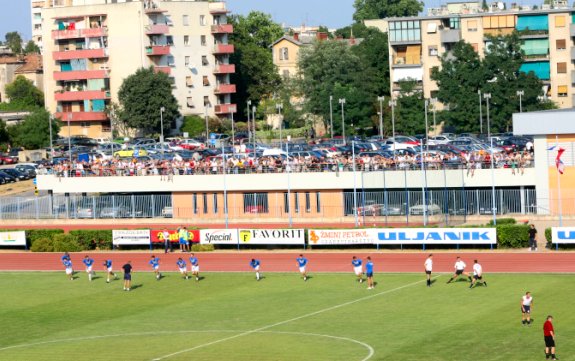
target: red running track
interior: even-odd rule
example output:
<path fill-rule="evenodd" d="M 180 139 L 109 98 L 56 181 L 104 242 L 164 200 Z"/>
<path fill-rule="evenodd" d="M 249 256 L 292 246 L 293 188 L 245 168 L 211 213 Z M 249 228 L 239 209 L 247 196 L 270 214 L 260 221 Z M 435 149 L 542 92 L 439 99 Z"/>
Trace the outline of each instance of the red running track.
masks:
<path fill-rule="evenodd" d="M 467 269 L 471 270 L 474 259 L 478 259 L 487 273 L 499 272 L 504 273 L 575 273 L 575 253 L 537 253 L 485 252 L 477 253 L 465 252 L 457 253 L 453 252 L 447 253 L 434 253 L 434 272 L 452 272 L 456 256 L 460 256 L 467 264 Z M 309 259 L 308 272 L 352 272 L 351 257 L 355 255 L 363 259 L 369 255 L 374 262 L 376 272 L 423 272 L 423 266 L 427 253 L 395 253 L 375 252 L 332 252 L 328 253 L 312 252 L 303 253 Z M 296 258 L 299 252 L 242 252 L 231 252 L 197 253 L 202 272 L 250 272 L 249 261 L 253 258 L 260 259 L 262 272 L 297 272 Z M 179 256 L 187 260 L 190 255 L 178 252 L 166 254 L 162 252 L 113 252 L 73 253 L 71 256 L 75 270 L 83 270 L 82 258 L 88 253 L 95 261 L 95 270 L 104 271 L 103 263 L 105 259 L 111 259 L 117 271 L 127 260 L 131 261 L 135 271 L 151 271 L 148 261 L 153 253 L 161 258 L 161 271 L 178 271 L 175 262 Z M 61 253 L 6 252 L 0 254 L 0 271 L 59 271 L 64 269 L 60 260 Z"/>

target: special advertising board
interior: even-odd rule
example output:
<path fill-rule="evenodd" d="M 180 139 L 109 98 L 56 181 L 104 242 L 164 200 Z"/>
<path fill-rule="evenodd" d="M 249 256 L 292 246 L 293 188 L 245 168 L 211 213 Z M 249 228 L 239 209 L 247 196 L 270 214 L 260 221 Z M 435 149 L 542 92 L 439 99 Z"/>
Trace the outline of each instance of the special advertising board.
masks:
<path fill-rule="evenodd" d="M 164 243 L 164 230 L 155 229 L 151 231 L 151 243 Z M 192 243 L 200 243 L 200 230 L 188 230 L 188 240 Z M 170 242 L 175 243 L 179 243 L 179 235 L 177 230 L 170 229 L 166 231 L 168 231 L 170 239 Z"/>
<path fill-rule="evenodd" d="M 575 227 L 552 227 L 552 244 L 575 244 Z"/>
<path fill-rule="evenodd" d="M 385 244 L 454 244 L 497 244 L 496 228 L 431 228 L 427 229 L 419 228 L 402 228 L 400 229 L 377 229 L 377 243 L 384 245 Z"/>
<path fill-rule="evenodd" d="M 229 245 L 237 245 L 239 241 L 238 233 L 238 229 L 204 229 L 200 231 L 200 243 L 203 244 Z"/>
<path fill-rule="evenodd" d="M 150 230 L 113 230 L 112 236 L 113 244 L 116 245 L 150 245 Z"/>
<path fill-rule="evenodd" d="M 26 246 L 26 242 L 25 231 L 15 231 L 11 232 L 0 232 L 0 246 Z"/>
<path fill-rule="evenodd" d="M 377 230 L 373 229 L 356 229 L 358 230 L 346 229 L 336 230 L 330 229 L 332 230 L 309 230 L 308 238 L 309 240 L 309 245 L 351 245 L 374 244 L 377 236 Z"/>
<path fill-rule="evenodd" d="M 303 245 L 305 242 L 305 233 L 304 229 L 239 229 L 239 238 L 240 244 L 269 245 Z"/>

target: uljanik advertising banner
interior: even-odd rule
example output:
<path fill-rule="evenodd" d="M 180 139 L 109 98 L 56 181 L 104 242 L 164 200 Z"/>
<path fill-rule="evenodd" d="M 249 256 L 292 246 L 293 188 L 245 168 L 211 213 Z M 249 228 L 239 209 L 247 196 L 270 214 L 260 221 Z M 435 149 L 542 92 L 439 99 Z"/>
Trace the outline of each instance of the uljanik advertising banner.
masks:
<path fill-rule="evenodd" d="M 377 235 L 376 242 L 381 245 L 416 244 L 418 245 L 429 244 L 497 244 L 496 228 L 403 228 L 398 228 L 396 229 L 377 229 Z"/>
<path fill-rule="evenodd" d="M 305 229 L 239 229 L 239 243 L 247 245 L 304 245 L 305 241 Z"/>
<path fill-rule="evenodd" d="M 320 246 L 335 245 L 358 245 L 367 244 L 371 245 L 375 243 L 377 233 L 377 229 L 330 229 L 328 230 L 314 229 L 308 231 L 308 244 L 312 246 L 316 245 Z"/>
<path fill-rule="evenodd" d="M 200 231 L 200 243 L 203 244 L 226 245 L 237 245 L 239 240 L 238 233 L 238 229 L 204 229 Z"/>
<path fill-rule="evenodd" d="M 552 227 L 552 244 L 575 244 L 575 227 Z"/>
<path fill-rule="evenodd" d="M 10 232 L 0 232 L 0 246 L 26 246 L 26 242 L 25 231 L 14 231 Z"/>

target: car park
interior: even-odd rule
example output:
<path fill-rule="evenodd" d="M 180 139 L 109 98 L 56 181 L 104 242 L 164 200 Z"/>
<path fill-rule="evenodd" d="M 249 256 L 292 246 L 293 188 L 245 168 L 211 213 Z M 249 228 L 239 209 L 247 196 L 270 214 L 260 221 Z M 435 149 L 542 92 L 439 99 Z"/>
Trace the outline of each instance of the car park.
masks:
<path fill-rule="evenodd" d="M 114 157 L 138 157 L 147 156 L 148 152 L 143 148 L 135 147 L 133 148 L 129 147 L 125 149 L 124 149 L 114 152 Z"/>

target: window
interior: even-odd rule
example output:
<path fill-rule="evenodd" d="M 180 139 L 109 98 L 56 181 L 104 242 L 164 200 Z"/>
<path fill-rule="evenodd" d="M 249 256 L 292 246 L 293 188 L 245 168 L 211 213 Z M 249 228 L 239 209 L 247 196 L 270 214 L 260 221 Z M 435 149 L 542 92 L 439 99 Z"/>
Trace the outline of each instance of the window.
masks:
<path fill-rule="evenodd" d="M 186 86 L 189 87 L 193 87 L 193 81 L 192 76 L 186 76 Z"/>
<path fill-rule="evenodd" d="M 184 37 L 184 46 L 188 46 L 190 45 L 189 42 L 189 37 L 190 36 L 186 35 Z"/>
<path fill-rule="evenodd" d="M 567 63 L 565 62 L 561 62 L 557 63 L 557 73 L 559 74 L 563 74 L 567 73 Z"/>
<path fill-rule="evenodd" d="M 90 128 L 90 123 L 88 122 L 81 122 L 81 127 L 84 128 Z"/>
<path fill-rule="evenodd" d="M 437 23 L 428 23 L 427 26 L 427 33 L 436 33 L 437 31 Z"/>
<path fill-rule="evenodd" d="M 393 42 L 421 41 L 420 21 L 393 21 L 389 23 L 389 31 L 390 41 Z"/>
<path fill-rule="evenodd" d="M 565 27 L 566 25 L 566 19 L 564 15 L 559 15 L 555 17 L 555 27 L 557 28 L 561 27 Z"/>
<path fill-rule="evenodd" d="M 295 213 L 299 213 L 299 196 L 298 192 L 295 192 L 294 195 L 294 209 Z"/>
<path fill-rule="evenodd" d="M 175 65 L 175 58 L 171 55 L 169 55 L 168 58 L 168 64 L 170 67 L 174 67 Z"/>
<path fill-rule="evenodd" d="M 185 66 L 189 66 L 190 62 L 190 56 L 185 56 Z"/>
<path fill-rule="evenodd" d="M 280 48 L 279 55 L 279 60 L 289 60 L 289 52 L 287 47 L 283 47 L 285 48 Z"/>
<path fill-rule="evenodd" d="M 203 213 L 206 214 L 208 213 L 208 200 L 207 193 L 203 193 Z"/>
<path fill-rule="evenodd" d="M 438 55 L 438 50 L 437 46 L 429 46 L 428 48 L 428 52 L 429 56 L 433 56 L 437 57 Z"/>
<path fill-rule="evenodd" d="M 284 212 L 285 214 L 289 214 L 291 212 L 289 211 L 290 205 L 288 195 L 288 193 L 286 192 L 284 192 Z"/>
<path fill-rule="evenodd" d="M 460 18 L 450 18 L 450 29 L 460 29 Z"/>
<path fill-rule="evenodd" d="M 215 192 L 213 195 L 213 205 L 214 213 L 218 214 L 218 200 L 217 195 Z"/>
<path fill-rule="evenodd" d="M 200 24 L 201 26 L 205 26 L 206 24 L 206 20 L 205 15 L 200 15 Z"/>
<path fill-rule="evenodd" d="M 316 192 L 316 207 L 317 213 L 321 213 L 321 201 L 320 192 Z"/>
<path fill-rule="evenodd" d="M 209 98 L 209 96 L 204 96 L 204 107 L 210 107 L 211 105 Z"/>
<path fill-rule="evenodd" d="M 478 24 L 477 20 L 468 20 L 467 23 L 467 30 L 470 32 L 476 32 L 477 30 Z"/>
<path fill-rule="evenodd" d="M 269 213 L 268 197 L 268 193 L 243 193 L 244 203 L 244 213 L 254 214 L 265 213 Z"/>
<path fill-rule="evenodd" d="M 172 46 L 174 45 L 173 36 L 168 36 L 170 35 L 166 36 L 166 43 L 168 46 Z"/>
<path fill-rule="evenodd" d="M 210 86 L 210 82 L 208 76 L 203 76 L 203 86 L 205 87 Z"/>
<path fill-rule="evenodd" d="M 311 197 L 309 192 L 306 192 L 305 195 L 305 208 L 307 213 L 310 213 L 311 211 Z"/>
<path fill-rule="evenodd" d="M 193 213 L 196 214 L 198 213 L 198 207 L 197 193 L 193 193 L 192 203 L 193 209 Z"/>
<path fill-rule="evenodd" d="M 200 39 L 201 41 L 201 46 L 207 46 L 207 42 L 206 37 L 205 35 L 201 35 Z"/>
<path fill-rule="evenodd" d="M 568 90 L 568 86 L 566 85 L 560 85 L 562 86 L 558 86 L 557 91 L 557 96 L 560 97 L 567 97 Z"/>
<path fill-rule="evenodd" d="M 565 50 L 566 48 L 566 40 L 564 39 L 557 39 L 556 42 L 556 49 L 559 50 Z"/>
<path fill-rule="evenodd" d="M 202 65 L 204 66 L 208 66 L 209 64 L 207 56 L 203 55 L 205 56 L 202 56 Z"/>
<path fill-rule="evenodd" d="M 285 69 L 287 70 L 283 70 L 282 75 L 284 79 L 286 79 L 290 77 L 290 73 L 289 70 Z"/>
<path fill-rule="evenodd" d="M 182 22 L 184 26 L 189 26 L 189 16 L 187 15 L 183 15 L 182 18 Z"/>
<path fill-rule="evenodd" d="M 193 98 L 191 97 L 187 97 L 187 107 L 193 109 L 195 108 L 194 101 L 193 103 Z"/>

